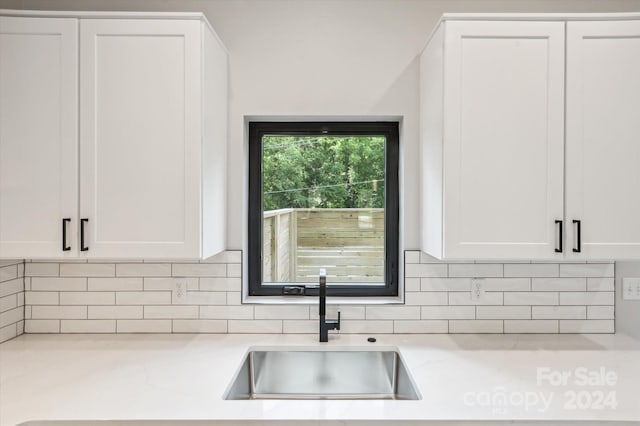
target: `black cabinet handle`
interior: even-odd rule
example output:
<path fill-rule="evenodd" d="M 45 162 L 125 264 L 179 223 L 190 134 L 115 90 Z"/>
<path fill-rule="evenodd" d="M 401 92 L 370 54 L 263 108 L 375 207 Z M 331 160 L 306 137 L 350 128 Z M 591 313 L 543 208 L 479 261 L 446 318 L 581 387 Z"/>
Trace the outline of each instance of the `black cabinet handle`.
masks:
<path fill-rule="evenodd" d="M 573 248 L 573 252 L 578 253 L 582 252 L 581 251 L 581 221 L 579 220 L 573 220 L 573 224 L 577 224 L 577 248 Z"/>
<path fill-rule="evenodd" d="M 558 230 L 559 236 L 559 247 L 555 249 L 556 254 L 557 253 L 562 253 L 563 251 L 563 221 L 561 220 L 555 220 L 555 224 L 559 226 Z"/>
<path fill-rule="evenodd" d="M 87 218 L 82 218 L 81 220 L 80 233 L 81 242 L 81 246 L 80 250 L 83 251 L 88 251 L 89 249 L 85 244 L 85 224 L 90 220 Z"/>
<path fill-rule="evenodd" d="M 62 251 L 70 251 L 71 247 L 67 245 L 67 240 L 66 238 L 67 234 L 66 227 L 67 223 L 70 223 L 71 219 L 72 218 L 63 218 L 62 221 Z"/>

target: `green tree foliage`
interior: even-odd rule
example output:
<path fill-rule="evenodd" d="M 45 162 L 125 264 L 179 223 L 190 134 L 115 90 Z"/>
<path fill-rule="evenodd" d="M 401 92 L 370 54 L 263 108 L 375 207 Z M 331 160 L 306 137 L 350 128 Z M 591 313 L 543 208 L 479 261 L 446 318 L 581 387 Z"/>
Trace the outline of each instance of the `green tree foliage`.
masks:
<path fill-rule="evenodd" d="M 384 208 L 385 148 L 385 137 L 274 136 L 263 137 L 263 205 L 265 211 L 286 208 Z"/>

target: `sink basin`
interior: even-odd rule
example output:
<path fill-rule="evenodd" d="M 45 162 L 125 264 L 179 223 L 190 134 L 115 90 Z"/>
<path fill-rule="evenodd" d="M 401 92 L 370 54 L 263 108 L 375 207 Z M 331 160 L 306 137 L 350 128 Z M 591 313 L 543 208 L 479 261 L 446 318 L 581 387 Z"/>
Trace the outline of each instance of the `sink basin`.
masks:
<path fill-rule="evenodd" d="M 250 350 L 243 361 L 236 375 L 223 397 L 228 400 L 269 399 L 370 399 L 419 400 L 420 396 L 398 351 L 394 349 L 382 350 L 328 350 L 279 349 L 275 350 Z"/>

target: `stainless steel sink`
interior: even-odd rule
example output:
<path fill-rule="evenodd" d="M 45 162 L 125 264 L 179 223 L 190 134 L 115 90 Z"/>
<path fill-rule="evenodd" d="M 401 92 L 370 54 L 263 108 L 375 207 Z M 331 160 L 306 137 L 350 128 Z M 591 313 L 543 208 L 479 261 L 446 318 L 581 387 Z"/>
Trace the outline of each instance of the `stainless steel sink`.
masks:
<path fill-rule="evenodd" d="M 383 350 L 323 350 L 280 349 L 276 350 L 250 350 L 224 396 L 228 400 L 271 399 L 373 399 L 418 400 L 420 396 L 398 351 L 393 349 Z"/>

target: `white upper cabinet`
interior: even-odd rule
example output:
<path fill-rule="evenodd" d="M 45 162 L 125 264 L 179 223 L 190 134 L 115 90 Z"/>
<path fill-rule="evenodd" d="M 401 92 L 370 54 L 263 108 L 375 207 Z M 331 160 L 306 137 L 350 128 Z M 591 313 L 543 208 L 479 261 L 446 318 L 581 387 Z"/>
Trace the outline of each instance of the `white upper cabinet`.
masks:
<path fill-rule="evenodd" d="M 0 258 L 77 257 L 76 231 L 78 226 L 78 100 L 77 96 L 78 78 L 77 19 L 46 19 L 0 16 Z M 63 226 L 66 230 L 65 243 L 67 250 L 63 250 Z"/>
<path fill-rule="evenodd" d="M 566 127 L 566 198 L 567 220 L 571 225 L 568 237 L 571 247 L 568 253 L 573 258 L 640 258 L 640 21 L 602 21 L 598 22 L 567 22 L 567 104 Z M 578 244 L 578 224 L 581 229 L 580 244 Z"/>
<path fill-rule="evenodd" d="M 67 235 L 72 249 L 70 255 L 86 258 L 116 258 L 195 259 L 208 257 L 225 249 L 227 89 L 227 53 L 201 14 L 186 14 L 134 17 L 92 14 L 70 20 L 69 46 L 65 45 L 64 70 L 55 48 L 52 26 L 57 20 L 46 18 L 30 18 L 33 28 L 50 36 L 35 39 L 2 35 L 2 128 L 11 138 L 2 137 L 2 194 L 0 202 L 3 257 L 63 257 L 60 241 L 62 217 L 71 217 Z M 19 105 L 16 117 L 7 115 L 5 103 Z M 40 248 L 40 239 L 46 241 L 46 250 Z"/>
<path fill-rule="evenodd" d="M 436 257 L 449 259 L 498 258 L 541 259 L 559 257 L 560 222 L 563 218 L 564 80 L 564 22 L 445 21 L 438 28 L 421 57 L 421 98 L 423 186 L 423 251 Z"/>
<path fill-rule="evenodd" d="M 204 111 L 202 106 L 207 94 L 203 93 L 204 84 L 203 25 L 201 21 L 133 20 L 82 20 L 80 27 L 80 104 L 81 114 L 80 216 L 85 219 L 84 231 L 88 257 L 198 257 L 209 254 L 203 251 L 204 240 L 215 236 L 203 234 L 203 222 L 216 219 L 203 213 L 203 197 L 208 196 L 203 177 L 205 168 L 225 166 L 214 157 L 224 158 L 224 135 L 216 141 L 203 138 Z M 210 157 L 205 158 L 204 144 L 217 143 L 218 152 L 206 152 Z M 226 103 L 226 93 L 211 93 L 218 98 L 205 100 L 211 102 Z M 224 61 L 208 71 L 212 73 L 226 73 L 226 65 Z M 226 116 L 218 119 L 217 125 L 225 126 Z M 217 47 L 206 43 L 205 50 L 210 49 Z M 222 198 L 217 206 L 225 206 Z"/>

